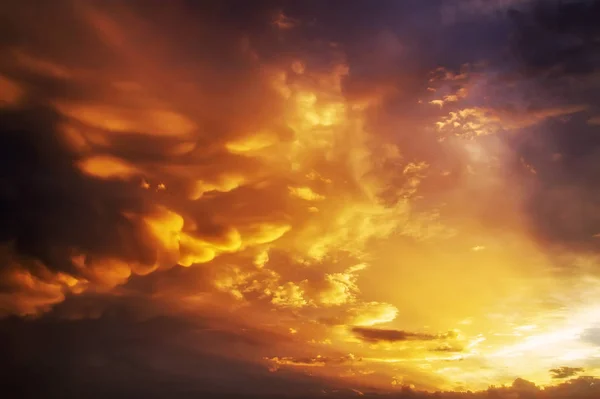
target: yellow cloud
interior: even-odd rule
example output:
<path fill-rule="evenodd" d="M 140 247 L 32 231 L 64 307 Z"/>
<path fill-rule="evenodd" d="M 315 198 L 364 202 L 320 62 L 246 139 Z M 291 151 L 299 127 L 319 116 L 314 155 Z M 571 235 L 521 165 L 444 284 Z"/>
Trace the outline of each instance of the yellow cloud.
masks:
<path fill-rule="evenodd" d="M 189 134 L 195 129 L 195 125 L 186 117 L 173 111 L 162 109 L 126 109 L 103 104 L 91 104 L 87 105 L 81 104 L 57 103 L 56 106 L 59 111 L 76 120 L 92 127 L 99 128 L 112 133 L 122 133 L 145 134 L 169 136 L 184 136 Z"/>
<path fill-rule="evenodd" d="M 103 179 L 127 179 L 140 174 L 140 172 L 137 167 L 121 159 L 115 157 L 103 155 L 98 155 L 87 158 L 77 164 L 83 173 Z"/>
<path fill-rule="evenodd" d="M 308 201 L 320 201 L 325 199 L 324 196 L 314 192 L 310 187 L 289 187 L 290 194 L 298 198 Z"/>
<path fill-rule="evenodd" d="M 97 51 L 51 39 L 68 57 L 23 54 L 11 64 L 21 74 L 0 77 L 0 107 L 11 113 L 27 100 L 44 101 L 60 115 L 56 133 L 48 123 L 48 134 L 58 134 L 60 149 L 37 160 L 45 169 L 5 187 L 7 198 L 23 199 L 23 184 L 38 184 L 30 192 L 58 194 L 31 214 L 16 212 L 15 235 L 23 252 L 28 250 L 27 236 L 53 232 L 48 249 L 41 240 L 30 246 L 50 260 L 33 259 L 10 252 L 0 277 L 10 288 L 0 293 L 0 306 L 5 314 L 38 315 L 70 296 L 88 292 L 135 291 L 140 284 L 126 284 L 132 276 L 148 275 L 160 307 L 210 313 L 248 327 L 277 331 L 285 344 L 273 339 L 273 351 L 290 348 L 310 356 L 272 356 L 267 361 L 275 366 L 310 367 L 328 377 L 377 384 L 403 383 L 413 378 L 441 386 L 455 380 L 468 387 L 504 382 L 507 367 L 538 382 L 548 378 L 531 369 L 551 370 L 599 357 L 596 347 L 584 341 L 597 315 L 598 292 L 591 286 L 573 288 L 584 273 L 563 281 L 555 276 L 555 260 L 533 239 L 518 200 L 505 206 L 500 197 L 520 197 L 513 182 L 484 168 L 492 155 L 474 140 L 459 150 L 424 133 L 431 120 L 387 120 L 385 99 L 401 90 L 393 83 L 369 83 L 355 95 L 354 85 L 363 85 L 361 74 L 351 70 L 341 48 L 329 43 L 331 62 L 319 64 L 308 54 L 293 53 L 269 62 L 252 37 L 234 39 L 240 63 L 248 62 L 240 75 L 228 76 L 233 70 L 212 65 L 208 48 L 205 65 L 198 70 L 163 54 L 185 50 L 186 38 L 145 29 L 138 13 L 96 12 L 90 4 L 78 9 L 85 28 L 112 50 L 106 62 L 82 72 L 71 64 Z M 443 137 L 458 135 L 473 137 L 532 126 L 545 120 L 582 111 L 584 106 L 550 107 L 546 109 L 506 110 L 473 105 L 447 113 L 435 125 Z M 455 106 L 469 94 L 470 86 L 444 92 L 438 82 L 460 83 L 470 77 L 468 67 L 456 73 L 441 68 L 432 79 L 432 105 Z M 437 331 L 459 331 L 445 342 L 404 342 L 399 338 L 378 342 L 357 339 L 352 328 L 373 328 L 389 331 L 419 331 L 420 337 L 438 337 Z M 44 87 L 20 77 L 32 75 L 67 86 L 71 95 L 56 99 Z M 279 12 L 272 29 L 283 41 L 300 22 Z M 76 184 L 37 177 L 59 177 L 70 165 L 45 164 L 46 159 L 75 160 Z M 588 256 L 585 271 L 591 275 L 598 261 Z M 45 219 L 39 214 L 47 208 L 58 214 Z M 73 32 L 56 25 L 62 37 L 71 37 Z M 35 151 L 54 151 L 35 142 Z M 72 220 L 81 213 L 89 225 Z M 400 373 L 401 368 L 406 380 L 391 380 Z M 263 357 L 243 352 L 251 361 Z M 132 46 L 140 40 L 153 46 Z"/>
<path fill-rule="evenodd" d="M 196 181 L 195 186 L 192 193 L 190 198 L 195 200 L 201 198 L 205 193 L 212 192 L 229 192 L 241 186 L 245 182 L 245 178 L 240 175 L 226 175 L 221 177 L 215 182 Z"/>
<path fill-rule="evenodd" d="M 261 150 L 271 146 L 277 142 L 277 137 L 273 133 L 267 132 L 260 132 L 255 134 L 240 138 L 236 140 L 229 142 L 225 145 L 227 150 L 235 154 L 242 154 Z"/>
<path fill-rule="evenodd" d="M 275 305 L 283 307 L 298 308 L 305 306 L 309 303 L 307 301 L 304 297 L 304 290 L 298 285 L 292 282 L 288 282 L 284 284 L 277 287 L 271 292 L 269 292 L 272 296 L 271 302 Z"/>
<path fill-rule="evenodd" d="M 372 326 L 393 321 L 397 317 L 398 309 L 394 306 L 387 303 L 376 302 L 366 302 L 350 308 L 347 324 L 358 326 Z"/>

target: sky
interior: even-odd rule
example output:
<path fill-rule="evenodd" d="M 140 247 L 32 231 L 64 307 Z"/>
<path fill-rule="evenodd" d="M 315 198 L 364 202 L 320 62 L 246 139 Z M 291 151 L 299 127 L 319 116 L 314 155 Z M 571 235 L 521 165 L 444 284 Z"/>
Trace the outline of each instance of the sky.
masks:
<path fill-rule="evenodd" d="M 255 0 L 206 0 L 55 1 L 11 0 L 0 7 L 0 353 L 8 368 L 0 378 L 23 397 L 54 394 L 63 397 L 205 397 L 281 395 L 311 397 L 399 396 L 404 397 L 464 397 L 533 398 L 592 398 L 600 394 L 600 250 L 600 26 L 600 2 L 591 0 Z"/>

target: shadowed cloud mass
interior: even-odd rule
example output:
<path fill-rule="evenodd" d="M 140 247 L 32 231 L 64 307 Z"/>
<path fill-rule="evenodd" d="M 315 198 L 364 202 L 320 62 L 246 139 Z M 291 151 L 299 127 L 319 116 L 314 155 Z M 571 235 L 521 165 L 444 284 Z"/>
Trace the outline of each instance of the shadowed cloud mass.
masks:
<path fill-rule="evenodd" d="M 410 332 L 399 330 L 355 327 L 351 330 L 362 339 L 369 342 L 386 341 L 391 342 L 412 340 L 425 341 L 437 340 L 455 337 L 456 334 L 452 333 L 434 335 L 433 334 Z"/>
<path fill-rule="evenodd" d="M 333 1 L 55 1 L 50 3 L 14 0 L 0 6 L 0 352 L 11 371 L 1 377 L 23 397 L 37 397 L 42 392 L 63 397 L 121 396 L 176 397 L 215 395 L 367 396 L 436 397 L 589 398 L 597 396 L 600 349 L 598 337 L 600 258 L 599 160 L 599 2 L 590 0 Z"/>

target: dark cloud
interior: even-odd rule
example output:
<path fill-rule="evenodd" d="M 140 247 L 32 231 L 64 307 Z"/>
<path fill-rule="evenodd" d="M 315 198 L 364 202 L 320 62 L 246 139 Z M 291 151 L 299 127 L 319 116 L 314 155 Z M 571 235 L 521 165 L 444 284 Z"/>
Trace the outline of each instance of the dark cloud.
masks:
<path fill-rule="evenodd" d="M 474 398 L 502 398 L 591 399 L 599 396 L 600 382 L 592 377 L 579 377 L 553 387 L 541 389 L 529 381 L 518 379 L 511 386 L 490 388 L 479 392 L 466 392 L 426 393 L 407 386 L 393 393 L 385 393 L 368 386 L 358 386 L 355 391 L 342 387 L 331 381 L 309 376 L 284 368 L 272 373 L 265 367 L 221 355 L 216 351 L 207 351 L 226 345 L 245 345 L 243 336 L 236 332 L 225 338 L 204 321 L 186 319 L 170 316 L 156 316 L 140 319 L 133 318 L 124 311 L 107 313 L 94 320 L 58 320 L 48 316 L 34 321 L 27 321 L 11 318 L 0 321 L 0 354 L 3 360 L 3 370 L 0 374 L 0 383 L 16 397 L 33 398 L 42 396 L 70 398 L 143 397 L 155 399 L 170 398 L 287 398 L 307 398 L 330 397 L 342 399 L 360 396 L 375 399 L 404 398 Z M 360 360 L 347 357 L 323 358 L 324 362 L 343 364 Z M 315 364 L 319 361 L 312 358 L 294 358 L 296 362 Z M 258 338 L 262 345 L 268 346 L 268 340 Z"/>
<path fill-rule="evenodd" d="M 538 126 L 532 127 L 518 136 L 509 139 L 510 145 L 535 172 L 534 177 L 521 180 L 521 184 L 525 184 L 523 191 L 527 216 L 532 221 L 532 231 L 537 238 L 549 246 L 576 251 L 597 252 L 600 244 L 596 236 L 599 227 L 600 213 L 597 205 L 599 196 L 593 182 L 598 179 L 598 149 L 600 145 L 597 126 L 587 125 L 585 115 L 580 115 L 566 121 L 548 121 Z"/>
<path fill-rule="evenodd" d="M 562 367 L 556 368 L 549 370 L 552 376 L 552 378 L 557 379 L 563 379 L 573 377 L 584 372 L 586 370 L 585 369 L 578 367 L 568 367 L 564 366 Z"/>
<path fill-rule="evenodd" d="M 224 334 L 200 321 L 192 322 L 169 316 L 156 316 L 138 321 L 123 313 L 108 313 L 100 318 L 68 321 L 47 319 L 31 322 L 10 318 L 0 322 L 0 351 L 4 364 L 0 379 L 4 389 L 10 389 L 13 394 L 24 398 L 48 395 L 68 398 L 85 397 L 98 398 L 139 396 L 157 398 L 252 393 L 270 394 L 291 389 L 295 392 L 309 394 L 327 386 L 315 379 L 285 371 L 273 374 L 264 367 L 239 359 L 222 356 L 214 349 L 223 345 L 233 345 L 240 349 L 248 345 L 247 338 L 239 334 Z"/>
<path fill-rule="evenodd" d="M 131 274 L 144 274 L 179 263 L 179 255 L 188 257 L 187 263 L 215 257 L 209 250 L 198 257 L 198 248 L 174 254 L 147 221 L 165 218 L 165 207 L 180 215 L 196 231 L 191 238 L 219 246 L 231 245 L 232 223 L 213 221 L 209 208 L 228 205 L 211 198 L 193 204 L 187 201 L 189 195 L 201 196 L 233 175 L 255 176 L 261 167 L 248 157 L 233 155 L 222 149 L 226 140 L 244 135 L 271 118 L 277 107 L 260 71 L 246 53 L 243 39 L 252 33 L 259 44 L 261 31 L 271 32 L 272 3 L 256 4 L 242 19 L 235 5 L 209 1 L 201 6 L 182 1 L 165 6 L 157 2 L 120 4 L 99 2 L 80 5 L 61 0 L 53 7 L 32 8 L 13 1 L 0 14 L 2 29 L 0 72 L 2 89 L 13 88 L 14 95 L 0 97 L 0 204 L 2 256 L 0 297 L 1 313 L 34 314 L 61 300 L 78 280 L 78 290 L 123 284 Z M 204 34 L 209 25 L 216 40 L 189 43 L 189 37 Z M 47 291 L 39 296 L 25 287 L 29 278 Z M 206 25 L 189 19 L 187 11 L 204 15 Z M 169 33 L 152 43 L 140 39 L 155 36 L 154 29 Z M 144 18 L 160 14 L 153 29 L 145 25 Z M 182 193 L 181 198 L 159 191 L 166 183 L 170 191 Z M 200 67 L 198 59 L 211 58 L 211 66 Z M 238 203 L 236 220 L 248 211 Z M 253 224 L 261 212 L 257 207 L 248 223 Z M 273 127 L 274 133 L 289 136 L 289 132 Z M 147 179 L 153 187 L 144 188 Z"/>
<path fill-rule="evenodd" d="M 3 293 L 15 292 L 13 299 L 2 294 L 2 313 L 33 313 L 60 298 L 60 294 L 49 294 L 47 302 L 31 293 L 19 298 L 21 272 L 29 273 L 42 284 L 54 285 L 60 273 L 95 284 L 111 286 L 131 273 L 105 259 L 118 259 L 123 262 L 132 262 L 139 266 L 138 273 L 150 269 L 157 260 L 157 254 L 154 248 L 155 242 L 141 221 L 129 218 L 125 215 L 143 215 L 149 210 L 140 190 L 122 183 L 88 179 L 74 165 L 77 159 L 60 139 L 57 129 L 63 118 L 47 106 L 31 106 L 16 110 L 0 110 L 0 216 L 3 221 L 0 231 L 0 239 L 3 243 L 1 275 Z M 110 270 L 121 270 L 125 273 L 115 279 L 110 274 Z M 79 255 L 84 255 L 83 264 L 76 261 Z"/>
<path fill-rule="evenodd" d="M 125 212 L 139 213 L 144 211 L 144 206 L 141 192 L 120 183 L 91 180 L 82 175 L 73 164 L 76 159 L 59 140 L 56 129 L 62 118 L 48 108 L 27 108 L 19 111 L 4 111 L 0 112 L 1 148 L 2 194 L 0 208 L 4 222 L 0 232 L 3 241 L 13 241 L 17 252 L 38 258 L 52 269 L 77 274 L 68 257 L 80 249 L 93 256 L 104 255 L 140 260 L 145 263 L 152 263 L 153 254 L 139 239 L 142 227 L 124 217 Z"/>
<path fill-rule="evenodd" d="M 514 154 L 514 168 L 509 168 L 514 188 L 519 190 L 523 198 L 525 214 L 531 223 L 531 232 L 542 244 L 552 250 L 598 253 L 599 243 L 596 237 L 599 224 L 598 193 L 593 183 L 598 177 L 598 149 L 600 145 L 597 127 L 586 122 L 596 113 L 598 79 L 597 73 L 600 62 L 600 31 L 593 21 L 600 16 L 600 3 L 596 1 L 576 0 L 572 1 L 536 1 L 526 2 L 508 12 L 511 29 L 511 36 L 508 56 L 502 61 L 498 60 L 493 66 L 512 89 L 504 93 L 505 98 L 511 98 L 518 107 L 532 112 L 536 109 L 566 109 L 580 107 L 578 112 L 541 118 L 534 124 L 519 129 L 513 134 L 505 133 L 500 136 Z M 514 109 L 511 116 L 506 118 L 511 119 L 518 113 Z M 501 81 L 493 86 L 500 87 Z M 522 164 L 528 165 L 526 171 Z"/>
<path fill-rule="evenodd" d="M 452 332 L 437 335 L 433 334 L 409 332 L 401 330 L 360 327 L 355 327 L 351 330 L 361 339 L 368 342 L 378 342 L 382 341 L 387 342 L 412 341 L 429 341 L 453 338 L 457 335 Z"/>
<path fill-rule="evenodd" d="M 550 78 L 568 75 L 590 74 L 598 70 L 600 59 L 600 29 L 595 21 L 600 17 L 600 3 L 596 1 L 581 0 L 571 1 L 552 1 L 533 1 L 526 10 L 520 11 L 514 9 L 509 12 L 511 18 L 518 27 L 513 38 L 513 53 L 525 68 L 526 73 L 537 74 L 543 74 Z"/>
<path fill-rule="evenodd" d="M 320 356 L 314 357 L 272 357 L 264 359 L 270 362 L 272 366 L 272 370 L 276 370 L 280 367 L 284 366 L 301 367 L 315 367 L 336 366 L 351 365 L 357 362 L 361 362 L 363 358 L 357 358 L 351 354 L 347 356 L 335 357 Z"/>
<path fill-rule="evenodd" d="M 289 370 L 330 366 L 338 370 L 363 360 L 350 354 L 305 354 L 299 347 L 282 357 L 278 343 L 298 347 L 307 330 L 352 324 L 351 332 L 365 343 L 415 341 L 431 352 L 462 352 L 455 333 L 437 334 L 364 327 L 393 320 L 398 309 L 384 302 L 363 302 L 354 272 L 344 272 L 343 263 L 355 260 L 347 253 L 380 233 L 365 233 L 385 219 L 401 219 L 396 213 L 354 224 L 345 221 L 370 217 L 401 196 L 408 161 L 425 165 L 410 182 L 420 201 L 400 202 L 413 212 L 450 204 L 459 185 L 473 176 L 466 141 L 492 149 L 481 157 L 500 163 L 502 185 L 469 187 L 445 210 L 470 208 L 454 217 L 457 225 L 469 217 L 492 230 L 504 230 L 506 217 L 498 205 L 509 207 L 515 197 L 543 251 L 597 252 L 600 247 L 599 139 L 597 117 L 600 3 L 596 1 L 402 1 L 188 1 L 74 2 L 65 0 L 37 6 L 12 0 L 0 12 L 0 316 L 49 314 L 39 320 L 0 320 L 0 354 L 6 361 L 0 384 L 24 397 L 207 397 L 233 393 L 261 394 L 286 392 L 345 397 L 336 382 Z M 361 141 L 357 151 L 345 146 L 353 132 L 342 131 L 317 150 L 271 164 L 244 154 L 245 147 L 265 145 L 270 152 L 285 154 L 298 139 L 331 133 L 323 126 L 298 133 L 288 126 L 289 104 L 282 100 L 302 80 L 305 68 L 308 91 L 335 84 L 338 103 L 377 101 L 366 117 L 365 127 L 391 144 L 377 153 Z M 398 397 L 598 398 L 598 380 L 584 376 L 544 390 L 521 378 L 512 385 L 472 394 L 447 393 L 434 396 L 405 387 Z M 463 124 L 480 129 L 481 119 L 490 118 L 494 128 L 485 138 L 435 130 L 439 117 L 471 107 Z M 235 324 L 236 316 L 253 317 L 254 306 L 268 308 L 285 331 L 284 336 Z M 317 188 L 300 192 L 317 202 L 338 195 L 342 202 L 317 208 L 289 195 L 296 180 Z M 341 107 L 322 110 L 303 92 L 306 120 L 331 119 Z M 268 245 L 291 230 L 305 233 L 286 242 L 292 249 L 281 255 Z M 323 215 L 323 225 L 302 231 L 306 213 L 324 215 L 331 211 L 333 222 Z M 556 380 L 576 376 L 584 369 L 565 367 L 550 370 Z M 355 195 L 369 199 L 358 204 L 358 213 L 336 213 L 338 206 L 352 208 Z M 330 260 L 328 250 L 346 238 L 341 255 Z M 581 338 L 597 344 L 599 332 L 590 328 Z M 427 104 L 432 92 L 443 97 L 442 106 Z M 195 310 L 179 319 L 171 314 L 184 306 Z M 433 231 L 438 216 L 426 220 L 424 230 Z M 341 195 L 330 188 L 340 181 L 344 186 Z M 310 266 L 306 252 L 320 259 Z M 288 330 L 283 319 L 299 324 Z M 379 173 L 383 184 L 369 183 Z"/>

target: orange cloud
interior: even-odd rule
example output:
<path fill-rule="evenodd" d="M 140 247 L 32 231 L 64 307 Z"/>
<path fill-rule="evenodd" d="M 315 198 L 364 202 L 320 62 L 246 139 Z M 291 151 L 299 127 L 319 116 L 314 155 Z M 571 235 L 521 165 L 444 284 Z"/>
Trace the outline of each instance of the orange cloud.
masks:
<path fill-rule="evenodd" d="M 174 136 L 186 136 L 196 128 L 190 120 L 183 116 L 172 111 L 161 109 L 147 109 L 143 108 L 136 110 L 124 109 L 108 105 L 96 104 L 89 105 L 71 104 L 57 104 L 57 107 L 60 111 L 76 120 L 93 127 L 99 128 L 112 133 L 123 133 L 144 134 Z"/>
<path fill-rule="evenodd" d="M 60 273 L 54 273 L 46 268 L 42 263 L 36 260 L 18 256 L 15 252 L 13 246 L 9 244 L 0 247 L 5 264 L 0 274 L 4 287 L 10 287 L 9 291 L 0 292 L 0 316 L 15 314 L 35 316 L 42 312 L 49 310 L 52 306 L 63 301 L 68 291 L 78 292 L 79 281 L 68 274 Z M 33 268 L 39 272 L 34 274 L 29 270 Z"/>
<path fill-rule="evenodd" d="M 447 132 L 458 136 L 469 137 L 481 136 L 496 133 L 502 129 L 507 130 L 514 130 L 526 128 L 537 124 L 551 118 L 577 113 L 586 110 L 588 107 L 584 105 L 574 105 L 561 107 L 545 108 L 534 110 L 519 111 L 517 110 L 512 111 L 500 109 L 486 108 L 466 108 L 455 112 L 451 112 L 435 124 L 440 132 Z"/>
<path fill-rule="evenodd" d="M 79 163 L 79 166 L 82 171 L 88 175 L 104 179 L 110 179 L 114 178 L 123 179 L 127 179 L 140 174 L 139 170 L 134 166 L 120 159 L 109 156 L 98 155 L 85 159 Z"/>
<path fill-rule="evenodd" d="M 0 102 L 3 136 L 0 198 L 4 222 L 0 234 L 10 245 L 2 256 L 1 315 L 40 315 L 87 296 L 141 297 L 154 307 L 199 318 L 216 315 L 235 331 L 278 332 L 266 354 L 228 344 L 224 355 L 277 367 L 308 368 L 331 379 L 391 387 L 391 381 L 444 389 L 454 382 L 476 388 L 510 382 L 504 370 L 513 369 L 540 383 L 551 381 L 547 369 L 558 375 L 576 375 L 578 364 L 599 355 L 591 343 L 581 341 L 598 314 L 593 304 L 600 297 L 594 287 L 572 287 L 594 274 L 596 259 L 587 253 L 556 255 L 533 237 L 523 199 L 528 192 L 520 180 L 544 178 L 544 168 L 522 157 L 519 165 L 529 171 L 525 177 L 506 167 L 515 155 L 495 132 L 527 129 L 549 119 L 587 111 L 585 105 L 505 108 L 478 100 L 471 65 L 454 72 L 442 67 L 429 76 L 385 76 L 373 83 L 349 47 L 326 41 L 296 43 L 295 33 L 313 25 L 272 9 L 247 22 L 262 26 L 256 37 L 250 29 L 220 24 L 210 17 L 194 19 L 176 5 L 165 6 L 156 24 L 145 17 L 157 11 L 136 12 L 135 4 L 59 4 L 56 9 L 21 10 L 15 29 L 26 38 L 10 61 L 0 60 Z M 402 65 L 399 58 L 409 51 L 392 32 L 375 41 L 383 43 L 385 64 Z M 436 107 L 418 106 L 411 90 L 429 92 L 422 100 L 444 108 L 436 124 Z M 559 263 L 576 264 L 581 275 L 558 278 Z M 491 139 L 457 144 L 451 136 Z M 192 43 L 189 37 L 212 38 Z M 574 301 L 573 291 L 586 297 Z M 441 335 L 427 331 L 458 331 Z M 558 216 L 569 219 L 564 207 Z"/>
<path fill-rule="evenodd" d="M 21 99 L 24 93 L 22 89 L 19 86 L 19 85 L 4 76 L 0 75 L 0 107 L 17 105 Z"/>

